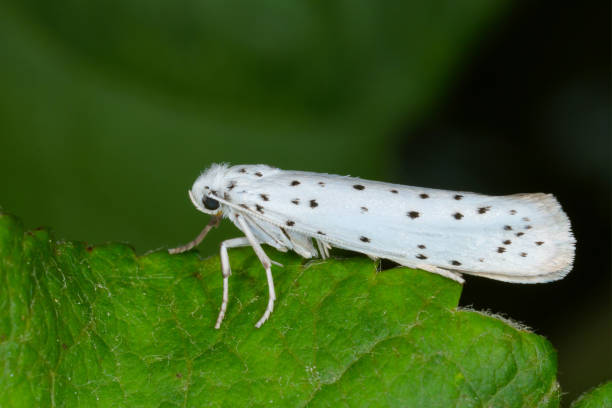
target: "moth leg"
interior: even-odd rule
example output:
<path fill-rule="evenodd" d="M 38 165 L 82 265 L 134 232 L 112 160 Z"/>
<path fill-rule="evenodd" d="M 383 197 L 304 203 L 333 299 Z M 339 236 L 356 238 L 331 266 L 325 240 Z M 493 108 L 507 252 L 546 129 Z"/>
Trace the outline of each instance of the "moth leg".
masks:
<path fill-rule="evenodd" d="M 465 282 L 460 273 L 448 270 L 431 265 L 417 265 L 416 268 L 420 269 L 440 275 L 462 284 Z"/>
<path fill-rule="evenodd" d="M 269 317 L 273 310 L 276 297 L 273 279 L 271 271 L 271 261 L 261 247 L 260 243 L 256 239 L 243 217 L 239 215 L 236 215 L 236 219 L 249 242 L 262 264 L 262 265 L 266 271 L 267 280 L 269 292 L 269 300 L 264 314 L 255 325 L 256 328 L 260 328 Z"/>
<path fill-rule="evenodd" d="M 228 299 L 228 280 L 231 273 L 231 269 L 227 250 L 230 248 L 249 246 L 249 242 L 245 236 L 240 238 L 236 238 L 223 241 L 220 247 L 220 256 L 223 281 L 223 293 L 222 302 L 218 317 L 215 325 L 215 329 L 219 329 L 227 309 Z"/>
<path fill-rule="evenodd" d="M 318 249 L 320 257 L 324 260 L 327 259 L 328 255 L 326 251 L 325 252 L 325 248 L 323 245 L 320 240 L 316 240 L 316 242 Z"/>
<path fill-rule="evenodd" d="M 315 239 L 316 241 L 320 256 L 323 260 L 329 258 L 329 251 L 330 247 L 328 243 L 325 242 L 318 239 Z"/>
<path fill-rule="evenodd" d="M 189 250 L 200 244 L 210 230 L 218 226 L 222 218 L 223 217 L 214 215 L 209 222 L 195 239 L 184 245 L 179 247 L 168 249 L 169 254 L 175 254 L 184 252 Z"/>
<path fill-rule="evenodd" d="M 383 261 L 382 258 L 378 258 L 374 257 L 376 258 L 372 258 L 376 263 L 376 272 L 379 273 L 381 272 L 383 267 L 382 262 Z"/>

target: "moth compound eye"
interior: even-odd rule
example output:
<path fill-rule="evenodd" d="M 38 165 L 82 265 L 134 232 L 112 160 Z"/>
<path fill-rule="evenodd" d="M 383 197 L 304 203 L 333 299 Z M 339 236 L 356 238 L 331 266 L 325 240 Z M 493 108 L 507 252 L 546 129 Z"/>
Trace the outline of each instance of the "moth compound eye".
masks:
<path fill-rule="evenodd" d="M 204 197 L 202 201 L 205 208 L 209 210 L 216 210 L 219 206 L 219 202 L 216 200 L 212 198 L 208 197 Z"/>

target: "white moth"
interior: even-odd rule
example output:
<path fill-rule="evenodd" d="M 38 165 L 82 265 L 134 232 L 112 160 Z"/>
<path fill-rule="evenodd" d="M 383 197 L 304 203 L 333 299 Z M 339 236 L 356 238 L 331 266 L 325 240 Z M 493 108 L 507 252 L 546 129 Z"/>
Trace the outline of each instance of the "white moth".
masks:
<path fill-rule="evenodd" d="M 298 171 L 287 171 L 263 165 L 240 165 L 214 164 L 196 179 L 188 195 L 198 210 L 214 216 L 196 239 L 185 246 L 169 250 L 171 254 L 183 252 L 199 244 L 210 229 L 217 226 L 222 217 L 228 218 L 244 233 L 244 237 L 226 240 L 219 246 L 223 280 L 223 298 L 215 328 L 219 328 L 226 312 L 228 301 L 228 279 L 231 273 L 227 249 L 251 245 L 266 271 L 269 291 L 269 301 L 264 314 L 256 324 L 258 328 L 268 319 L 274 307 L 275 293 L 270 260 L 260 245 L 267 244 L 281 251 L 293 250 L 304 257 L 328 257 L 330 248 L 337 247 L 363 253 L 373 258 L 384 258 L 406 266 L 432 272 L 462 283 L 462 273 L 517 283 L 539 283 L 561 279 L 572 269 L 575 242 L 568 218 L 552 195 L 540 193 L 493 196 L 399 185 L 344 176 Z"/>

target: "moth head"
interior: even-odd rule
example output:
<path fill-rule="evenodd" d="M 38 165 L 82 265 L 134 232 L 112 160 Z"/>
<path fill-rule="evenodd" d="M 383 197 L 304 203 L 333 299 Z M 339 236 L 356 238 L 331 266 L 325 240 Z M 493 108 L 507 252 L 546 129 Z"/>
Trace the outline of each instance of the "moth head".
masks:
<path fill-rule="evenodd" d="M 215 164 L 206 170 L 197 178 L 189 192 L 189 196 L 192 202 L 197 209 L 205 213 L 214 215 L 222 212 L 222 205 L 217 198 L 223 197 L 223 189 L 224 177 L 228 166 L 224 164 Z"/>

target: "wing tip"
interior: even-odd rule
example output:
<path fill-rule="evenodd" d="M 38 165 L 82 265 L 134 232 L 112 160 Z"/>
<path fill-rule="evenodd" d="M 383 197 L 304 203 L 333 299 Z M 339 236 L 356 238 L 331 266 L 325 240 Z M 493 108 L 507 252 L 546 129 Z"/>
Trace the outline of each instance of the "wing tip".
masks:
<path fill-rule="evenodd" d="M 555 250 L 553 255 L 542 265 L 531 273 L 522 275 L 515 275 L 488 273 L 473 273 L 476 275 L 503 281 L 515 283 L 543 283 L 555 281 L 562 279 L 573 269 L 576 240 L 574 236 L 569 218 L 554 195 L 545 193 L 532 193 L 530 194 L 518 194 L 511 196 L 524 202 L 526 201 L 535 205 L 544 213 L 550 217 L 550 222 L 547 228 L 555 242 Z"/>
<path fill-rule="evenodd" d="M 553 220 L 552 229 L 555 235 L 557 250 L 553 259 L 550 261 L 548 273 L 541 275 L 542 280 L 538 280 L 538 282 L 548 282 L 562 279 L 572 270 L 575 257 L 575 250 L 576 240 L 574 236 L 569 218 L 554 195 L 540 193 L 538 201 L 543 207 L 543 209 L 549 212 Z"/>

